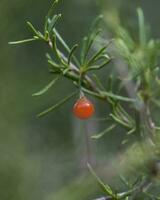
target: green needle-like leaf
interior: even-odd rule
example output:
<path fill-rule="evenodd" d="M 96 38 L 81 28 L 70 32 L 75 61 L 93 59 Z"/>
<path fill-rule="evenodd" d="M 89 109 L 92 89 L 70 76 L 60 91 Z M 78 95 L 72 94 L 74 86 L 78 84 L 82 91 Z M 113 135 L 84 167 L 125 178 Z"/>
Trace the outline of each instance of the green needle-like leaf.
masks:
<path fill-rule="evenodd" d="M 70 99 L 76 94 L 77 94 L 77 90 L 76 92 L 74 92 L 68 96 L 63 99 L 53 106 L 38 114 L 37 117 L 42 117 L 48 114 L 49 113 L 62 105 Z"/>
<path fill-rule="evenodd" d="M 97 86 L 99 86 L 99 88 L 102 88 L 100 89 L 105 90 L 105 88 L 102 83 L 99 77 L 95 74 L 92 75 L 95 82 L 96 82 Z"/>
<path fill-rule="evenodd" d="M 56 56 L 60 63 L 61 63 L 65 66 L 67 66 L 66 60 L 64 60 L 62 54 L 59 50 L 57 46 L 57 39 L 56 35 L 53 35 L 53 44 L 52 42 L 53 46 L 53 49 L 56 55 Z"/>
<path fill-rule="evenodd" d="M 104 91 L 102 92 L 101 93 L 101 94 L 106 95 L 108 97 L 112 97 L 114 99 L 127 102 L 134 102 L 137 100 L 133 99 L 130 98 L 126 97 L 125 97 L 118 95 L 115 94 L 111 92 Z"/>
<path fill-rule="evenodd" d="M 125 127 L 131 129 L 129 128 L 133 128 L 129 126 L 131 125 L 129 125 L 125 122 L 121 120 L 123 119 L 119 118 L 118 117 L 118 116 L 113 115 L 115 114 L 110 114 L 111 117 L 118 123 Z"/>
<path fill-rule="evenodd" d="M 49 18 L 48 21 L 48 25 L 49 23 L 48 28 L 48 29 L 49 34 L 52 30 L 53 32 L 53 29 L 55 26 L 57 22 L 61 17 L 63 15 L 59 14 L 58 15 L 54 15 L 51 20 Z"/>
<path fill-rule="evenodd" d="M 63 75 L 66 75 L 67 73 L 68 72 L 72 69 L 69 68 L 67 68 L 63 70 Z"/>
<path fill-rule="evenodd" d="M 103 131 L 98 134 L 92 136 L 91 138 L 94 139 L 99 139 L 109 132 L 113 130 L 116 126 L 117 125 L 113 124 L 112 125 Z"/>
<path fill-rule="evenodd" d="M 102 20 L 103 19 L 103 15 L 102 14 L 98 16 L 97 16 L 93 22 L 90 29 L 90 32 L 93 33 L 93 31 L 97 28 L 99 24 Z"/>
<path fill-rule="evenodd" d="M 47 30 L 48 20 L 52 13 L 54 8 L 55 8 L 58 2 L 58 0 L 54 0 L 46 16 L 45 27 L 45 32 Z"/>
<path fill-rule="evenodd" d="M 81 63 L 83 66 L 86 61 L 86 59 L 91 48 L 97 36 L 100 34 L 101 30 L 97 30 L 98 28 L 98 26 L 103 17 L 103 15 L 99 15 L 93 22 L 91 26 L 89 36 L 85 37 L 83 41 L 83 44 L 81 52 Z"/>
<path fill-rule="evenodd" d="M 57 77 L 54 79 L 46 86 L 44 88 L 38 92 L 33 94 L 32 96 L 40 96 L 44 94 L 56 83 L 59 78 L 60 77 Z"/>
<path fill-rule="evenodd" d="M 114 98 L 112 99 L 126 102 L 134 102 L 137 100 L 134 99 L 130 99 L 132 98 L 125 97 L 118 95 L 115 94 L 111 92 L 103 91 L 102 91 L 99 93 L 94 92 L 87 89 L 83 87 L 82 88 L 83 91 L 96 97 L 102 98 L 103 99 L 109 97 Z"/>
<path fill-rule="evenodd" d="M 143 47 L 146 43 L 146 32 L 145 27 L 144 16 L 143 12 L 141 8 L 138 8 L 137 11 L 138 15 L 139 29 L 139 35 L 140 43 Z"/>
<path fill-rule="evenodd" d="M 90 65 L 94 63 L 99 56 L 99 55 L 103 54 L 107 47 L 106 45 L 105 47 L 103 47 L 96 53 L 95 54 L 88 62 L 87 65 Z M 109 59 L 109 56 L 108 57 Z"/>
<path fill-rule="evenodd" d="M 89 52 L 96 38 L 100 33 L 102 31 L 98 30 L 89 36 L 87 42 L 86 40 L 86 44 L 85 49 L 83 53 L 85 55 L 81 56 L 85 59 L 83 60 L 82 61 L 83 65 L 85 63 Z"/>
<path fill-rule="evenodd" d="M 54 69 L 60 71 L 61 70 L 61 66 L 56 63 L 52 60 L 48 60 L 48 62 L 52 67 Z"/>
<path fill-rule="evenodd" d="M 82 43 L 81 51 L 80 56 L 81 65 L 85 64 L 84 63 L 85 52 L 84 54 L 85 50 L 86 52 L 88 38 L 86 37 L 84 37 Z"/>
<path fill-rule="evenodd" d="M 27 21 L 27 24 L 31 31 L 33 31 L 34 34 L 38 36 L 38 32 L 34 27 L 31 22 Z"/>
<path fill-rule="evenodd" d="M 32 38 L 30 39 L 26 39 L 18 41 L 9 42 L 10 45 L 14 45 L 26 43 L 31 42 L 39 39 L 37 38 Z"/>
<path fill-rule="evenodd" d="M 71 61 L 72 58 L 74 53 L 78 47 L 78 44 L 75 44 L 72 48 L 69 54 L 68 61 L 68 65 L 70 65 Z"/>
<path fill-rule="evenodd" d="M 133 128 L 127 132 L 127 135 L 130 135 L 136 131 L 136 128 L 135 127 Z"/>
<path fill-rule="evenodd" d="M 108 195 L 112 197 L 114 198 L 112 199 L 117 199 L 115 194 L 113 192 L 109 185 L 104 184 L 102 180 L 98 177 L 93 169 L 89 163 L 87 165 L 89 170 L 96 180 L 103 191 Z"/>
<path fill-rule="evenodd" d="M 60 43 L 61 43 L 68 53 L 72 52 L 71 51 L 71 50 L 64 40 L 63 39 L 57 30 L 54 28 L 53 30 L 56 36 Z M 75 62 L 78 67 L 80 64 L 77 58 L 73 55 L 74 62 Z"/>
<path fill-rule="evenodd" d="M 111 59 L 104 61 L 103 63 L 98 65 L 92 66 L 91 66 L 87 68 L 86 68 L 85 72 L 86 71 L 98 70 L 106 66 L 111 60 Z"/>
<path fill-rule="evenodd" d="M 119 175 L 119 177 L 122 183 L 128 188 L 132 187 L 131 186 L 127 180 L 123 175 Z"/>

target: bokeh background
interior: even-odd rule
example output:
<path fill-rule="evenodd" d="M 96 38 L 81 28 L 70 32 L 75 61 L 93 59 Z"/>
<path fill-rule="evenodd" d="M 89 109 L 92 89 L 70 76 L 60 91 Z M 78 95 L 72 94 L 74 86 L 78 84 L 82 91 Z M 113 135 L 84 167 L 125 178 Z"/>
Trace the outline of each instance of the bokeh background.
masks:
<path fill-rule="evenodd" d="M 72 105 L 75 100 L 74 98 L 59 109 L 45 117 L 41 119 L 36 119 L 36 114 L 51 105 L 55 103 L 74 89 L 73 84 L 66 80 L 59 81 L 57 85 L 45 95 L 43 97 L 33 98 L 32 94 L 39 90 L 49 82 L 53 77 L 49 74 L 45 57 L 46 48 L 43 44 L 37 43 L 33 43 L 17 46 L 10 46 L 7 42 L 30 37 L 30 33 L 26 27 L 25 22 L 29 20 L 38 28 L 42 30 L 43 21 L 51 2 L 50 0 L 41 0 L 37 1 L 29 0 L 0 0 L 0 63 L 1 67 L 0 78 L 0 199 L 7 200 L 60 200 L 65 199 L 70 200 L 87 199 L 93 199 L 101 194 L 101 192 L 91 178 L 84 165 L 85 159 L 85 146 L 83 130 L 83 126 L 80 121 L 75 120 L 72 114 Z M 104 27 L 109 32 L 110 26 L 114 21 L 114 14 L 118 11 L 123 24 L 136 32 L 137 28 L 136 8 L 139 6 L 143 8 L 147 22 L 151 27 L 152 35 L 159 38 L 160 30 L 159 22 L 160 14 L 159 12 L 160 0 L 98 0 L 63 0 L 58 9 L 63 14 L 63 18 L 58 26 L 59 30 L 69 45 L 79 42 L 86 33 L 91 22 L 100 12 L 106 13 L 110 18 L 105 20 L 110 23 Z M 123 138 L 123 134 L 116 132 L 116 135 L 106 136 L 101 140 L 92 142 L 92 151 L 95 161 L 98 166 L 107 165 L 107 161 L 115 155 L 119 149 L 119 143 Z M 106 125 L 104 122 L 100 123 L 94 120 L 88 124 L 88 130 L 92 133 L 103 129 Z M 107 106 L 93 99 L 97 106 L 96 117 L 102 117 L 107 116 Z M 107 72 L 100 74 L 105 81 L 107 76 Z M 113 37 L 110 33 L 109 37 Z"/>

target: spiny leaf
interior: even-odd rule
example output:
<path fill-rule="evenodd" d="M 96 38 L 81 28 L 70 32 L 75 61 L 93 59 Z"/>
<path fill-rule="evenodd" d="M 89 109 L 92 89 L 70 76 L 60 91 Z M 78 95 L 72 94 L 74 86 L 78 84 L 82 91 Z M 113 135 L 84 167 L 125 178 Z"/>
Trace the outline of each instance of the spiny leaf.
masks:
<path fill-rule="evenodd" d="M 109 60 L 107 60 L 100 64 L 99 65 L 91 66 L 85 69 L 87 70 L 84 71 L 98 70 L 106 66 L 111 60 L 110 58 Z"/>
<path fill-rule="evenodd" d="M 123 175 L 119 175 L 119 177 L 122 183 L 128 188 L 130 188 L 131 185 L 129 183 Z"/>
<path fill-rule="evenodd" d="M 136 131 L 136 127 L 134 127 L 126 133 L 128 134 L 126 135 L 130 135 Z"/>
<path fill-rule="evenodd" d="M 28 39 L 26 39 L 18 41 L 9 42 L 9 44 L 14 45 L 26 43 L 31 42 L 39 39 L 35 37 L 34 38 Z"/>
<path fill-rule="evenodd" d="M 121 145 L 124 145 L 128 143 L 128 139 L 124 139 L 121 143 Z"/>
<path fill-rule="evenodd" d="M 27 21 L 27 24 L 31 31 L 33 31 L 34 34 L 38 36 L 38 32 L 34 27 L 31 22 Z"/>
<path fill-rule="evenodd" d="M 70 48 L 69 47 L 63 39 L 57 30 L 54 28 L 54 30 L 53 30 L 56 36 L 60 42 L 68 52 L 70 52 Z"/>
<path fill-rule="evenodd" d="M 107 89 L 108 91 L 112 91 L 113 89 L 114 81 L 113 74 L 109 75 L 109 77 L 107 79 L 107 83 L 106 86 L 107 84 Z"/>
<path fill-rule="evenodd" d="M 57 47 L 57 39 L 56 35 L 53 35 L 53 48 L 57 57 L 60 62 L 61 63 L 66 66 L 66 62 L 64 61 L 62 55 L 61 57 L 61 53 Z"/>
<path fill-rule="evenodd" d="M 127 191 L 120 193 L 117 195 L 118 199 L 121 200 L 122 199 L 123 200 L 124 198 L 127 199 L 125 198 L 129 199 L 127 198 L 132 195 L 136 190 L 138 188 L 134 188 L 132 189 L 131 189 Z M 132 199 L 132 198 L 131 197 L 131 199 Z"/>
<path fill-rule="evenodd" d="M 140 43 L 143 47 L 146 43 L 146 32 L 145 27 L 144 16 L 143 12 L 141 8 L 138 8 L 137 11 L 138 15 L 139 29 L 139 35 Z"/>
<path fill-rule="evenodd" d="M 58 3 L 59 1 L 58 0 L 54 0 L 46 16 L 45 27 L 45 32 L 47 30 L 48 20 L 51 15 L 53 11 L 53 10 Z"/>
<path fill-rule="evenodd" d="M 102 47 L 96 54 L 95 52 L 95 56 L 94 54 L 91 59 L 87 62 L 87 65 L 90 65 L 94 63 L 99 56 L 100 55 L 103 53 L 104 53 L 105 49 L 106 51 L 107 46 L 104 47 Z M 109 59 L 109 56 L 108 57 Z"/>
<path fill-rule="evenodd" d="M 102 60 L 110 62 L 112 59 L 108 54 L 103 54 L 101 55 L 100 55 L 96 58 L 95 63 L 97 61 Z"/>
<path fill-rule="evenodd" d="M 113 192 L 109 185 L 104 184 L 100 178 L 98 177 L 89 163 L 87 163 L 88 168 L 91 173 L 94 177 L 103 191 L 108 195 L 112 197 L 114 198 L 112 199 L 116 199 L 116 196 Z"/>
<path fill-rule="evenodd" d="M 68 60 L 68 64 L 69 66 L 74 53 L 78 47 L 78 44 L 75 44 L 72 48 L 69 54 Z"/>
<path fill-rule="evenodd" d="M 59 78 L 60 77 L 57 77 L 54 79 L 46 86 L 41 90 L 38 92 L 33 94 L 32 96 L 40 96 L 47 92 L 57 81 Z"/>
<path fill-rule="evenodd" d="M 86 43 L 85 48 L 82 53 L 82 59 L 83 57 L 82 64 L 85 64 L 88 54 L 96 38 L 100 33 L 102 31 L 98 30 L 97 31 L 91 34 L 87 39 Z"/>
<path fill-rule="evenodd" d="M 74 96 L 77 92 L 78 91 L 71 93 L 71 94 L 63 99 L 53 106 L 38 114 L 37 117 L 42 117 L 48 114 L 49 113 L 62 105 Z"/>
<path fill-rule="evenodd" d="M 100 34 L 101 30 L 97 30 L 99 24 L 103 17 L 103 15 L 99 15 L 93 22 L 91 26 L 89 35 L 88 36 L 84 38 L 83 44 L 81 52 L 81 64 L 84 64 L 86 60 L 88 54 L 93 43 L 98 35 Z"/>
<path fill-rule="evenodd" d="M 41 32 L 35 29 L 31 22 L 28 21 L 27 24 L 30 29 L 35 35 L 34 38 L 35 36 L 38 37 L 40 39 L 45 40 L 45 38 Z"/>
<path fill-rule="evenodd" d="M 69 68 L 67 68 L 63 70 L 63 75 L 67 75 L 65 74 L 71 70 L 70 68 Z"/>
<path fill-rule="evenodd" d="M 53 29 L 55 26 L 57 22 L 61 17 L 63 15 L 59 14 L 57 15 L 55 15 L 51 18 L 53 19 L 48 19 L 48 25 L 49 23 L 48 29 L 49 34 Z"/>
<path fill-rule="evenodd" d="M 112 125 L 103 131 L 98 134 L 92 136 L 91 138 L 94 139 L 99 139 L 105 135 L 107 133 L 114 129 L 116 126 L 117 125 L 113 124 Z"/>
<path fill-rule="evenodd" d="M 90 30 L 91 33 L 97 28 L 99 24 L 102 20 L 103 19 L 103 15 L 99 15 L 99 17 L 98 15 L 92 23 Z"/>
<path fill-rule="evenodd" d="M 59 71 L 60 71 L 60 65 L 59 65 L 52 60 L 48 60 L 48 63 L 55 69 Z"/>
<path fill-rule="evenodd" d="M 111 117 L 118 123 L 127 128 L 131 128 L 130 125 L 129 126 L 126 122 L 122 121 L 122 119 L 117 116 L 113 115 L 115 114 L 110 114 Z"/>
<path fill-rule="evenodd" d="M 84 37 L 82 43 L 81 51 L 80 56 L 81 65 L 85 64 L 84 63 L 84 59 L 85 53 L 84 53 L 87 47 L 87 43 L 88 39 L 87 37 Z"/>
<path fill-rule="evenodd" d="M 121 27 L 120 26 L 117 30 L 117 34 L 118 38 L 121 38 L 130 50 L 131 51 L 133 51 L 134 50 L 136 45 L 134 41 L 131 36 L 127 30 Z"/>
<path fill-rule="evenodd" d="M 99 29 L 97 30 L 91 34 L 91 35 L 88 39 L 88 45 L 86 50 L 86 54 L 88 54 L 89 51 L 92 45 L 96 38 L 101 32 L 101 30 Z M 86 56 L 87 56 L 88 55 L 86 55 Z"/>
<path fill-rule="evenodd" d="M 84 87 L 82 87 L 82 90 L 86 93 L 99 98 L 106 99 L 106 96 L 104 95 L 100 95 L 99 93 L 91 91 L 92 90 L 87 89 Z"/>
<path fill-rule="evenodd" d="M 97 75 L 95 74 L 92 75 L 97 85 L 103 90 L 105 90 L 105 88 L 101 82 L 101 81 Z"/>
<path fill-rule="evenodd" d="M 83 91 L 96 97 L 100 97 L 101 96 L 103 98 L 110 97 L 114 99 L 114 100 L 118 100 L 126 102 L 135 102 L 136 100 L 137 99 L 133 99 L 129 98 L 114 94 L 115 93 L 105 91 L 101 91 L 100 94 L 89 90 L 83 87 L 82 88 Z"/>
<path fill-rule="evenodd" d="M 124 109 L 119 103 L 116 103 L 116 104 L 113 109 L 115 114 L 118 116 L 120 116 L 123 120 L 124 121 L 132 126 L 133 124 L 134 126 L 134 120 L 133 119 Z"/>
<path fill-rule="evenodd" d="M 137 100 L 133 99 L 130 98 L 126 97 L 125 97 L 118 95 L 115 94 L 111 92 L 103 91 L 102 90 L 101 94 L 106 95 L 108 97 L 112 97 L 114 99 L 122 101 L 130 102 L 134 102 Z"/>
<path fill-rule="evenodd" d="M 71 49 L 69 47 L 63 39 L 57 30 L 54 28 L 53 31 L 55 34 L 60 43 L 61 43 L 68 53 L 70 53 Z M 77 58 L 73 55 L 74 62 L 75 62 L 78 67 L 80 64 Z"/>

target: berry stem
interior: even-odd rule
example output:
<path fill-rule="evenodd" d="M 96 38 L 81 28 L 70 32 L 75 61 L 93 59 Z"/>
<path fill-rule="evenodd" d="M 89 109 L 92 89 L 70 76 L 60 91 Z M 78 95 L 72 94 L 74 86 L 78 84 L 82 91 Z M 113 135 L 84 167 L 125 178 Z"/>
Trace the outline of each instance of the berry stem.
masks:
<path fill-rule="evenodd" d="M 82 71 L 80 69 L 79 76 L 79 84 L 78 82 L 79 86 L 79 94 L 80 98 L 84 96 L 84 94 L 82 90 Z"/>
<path fill-rule="evenodd" d="M 86 150 L 86 163 L 92 164 L 91 148 L 90 138 L 89 133 L 87 128 L 87 124 L 85 120 L 83 123 L 84 131 L 85 138 Z"/>

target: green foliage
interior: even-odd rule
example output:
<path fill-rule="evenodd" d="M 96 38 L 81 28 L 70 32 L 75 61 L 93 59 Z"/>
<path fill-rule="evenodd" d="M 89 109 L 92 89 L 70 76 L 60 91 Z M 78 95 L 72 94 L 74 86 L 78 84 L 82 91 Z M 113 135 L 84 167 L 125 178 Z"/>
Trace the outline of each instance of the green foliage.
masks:
<path fill-rule="evenodd" d="M 158 63 L 157 64 L 159 53 L 160 55 L 159 43 L 160 41 L 148 38 L 147 29 L 144 22 L 144 17 L 141 8 L 137 9 L 139 25 L 139 36 L 138 43 L 137 45 L 137 41 L 134 41 L 127 31 L 123 28 L 121 27 L 118 29 L 116 42 L 116 46 L 121 55 L 124 59 L 126 62 L 128 66 L 128 73 L 129 73 L 126 78 L 129 81 L 133 81 L 135 85 L 136 92 L 139 98 L 143 100 L 150 98 L 150 100 L 154 100 L 154 97 L 157 96 L 157 91 L 153 91 L 155 90 L 153 89 L 158 87 L 158 85 L 155 79 L 159 70 Z"/>
<path fill-rule="evenodd" d="M 33 94 L 32 96 L 40 96 L 46 93 L 54 84 L 58 81 L 59 77 L 54 78 L 47 86 L 46 86 L 41 90 L 40 91 Z"/>
<path fill-rule="evenodd" d="M 124 65 L 123 71 L 120 66 L 116 66 L 120 75 L 115 77 L 116 83 L 113 88 L 112 76 L 110 76 L 110 85 L 108 90 L 105 89 L 97 73 L 101 68 L 105 69 L 113 59 L 109 52 L 109 47 L 110 41 L 105 41 L 105 43 L 93 52 L 92 49 L 97 42 L 97 37 L 101 37 L 100 23 L 103 17 L 101 15 L 96 18 L 91 27 L 88 35 L 83 39 L 82 44 L 75 44 L 70 48 L 58 31 L 56 26 L 61 17 L 61 13 L 53 15 L 53 11 L 59 1 L 54 1 L 52 6 L 47 15 L 44 25 L 44 31 L 40 32 L 30 22 L 26 22 L 33 35 L 32 39 L 27 39 L 15 42 L 10 42 L 10 44 L 18 44 L 36 41 L 42 41 L 48 45 L 50 53 L 46 53 L 47 61 L 49 65 L 49 72 L 57 77 L 41 90 L 32 96 L 39 96 L 44 94 L 56 84 L 58 79 L 64 77 L 71 81 L 76 88 L 74 92 L 58 102 L 53 106 L 42 112 L 37 117 L 43 116 L 54 110 L 72 98 L 75 94 L 83 92 L 103 100 L 109 106 L 110 110 L 109 118 L 110 122 L 106 129 L 98 134 L 93 135 L 92 138 L 98 140 L 108 133 L 113 133 L 114 129 L 118 127 L 125 132 L 125 137 L 121 144 L 123 145 L 130 141 L 133 135 L 140 139 L 141 143 L 136 142 L 128 149 L 126 159 L 125 163 L 133 167 L 135 172 L 138 167 L 148 165 L 152 159 L 156 168 L 156 172 L 152 173 L 152 169 L 142 167 L 143 171 L 143 175 L 137 175 L 138 182 L 129 184 L 125 177 L 120 175 L 122 181 L 126 186 L 124 192 L 118 192 L 108 185 L 103 183 L 101 179 L 97 176 L 90 164 L 87 165 L 90 171 L 107 197 L 114 200 L 123 199 L 127 200 L 136 199 L 141 195 L 143 198 L 158 199 L 159 196 L 152 198 L 152 194 L 147 192 L 154 181 L 153 178 L 157 178 L 157 159 L 160 153 L 158 147 L 159 143 L 157 137 L 160 128 L 154 121 L 152 114 L 152 110 L 151 103 L 154 102 L 157 109 L 158 102 L 160 80 L 159 75 L 158 59 L 160 52 L 160 41 L 148 38 L 143 12 L 140 8 L 137 9 L 139 30 L 138 37 L 138 41 L 133 39 L 130 33 L 122 26 L 118 26 L 115 32 L 115 39 L 113 45 L 115 51 L 113 52 L 115 59 L 120 60 Z M 76 52 L 81 46 L 80 55 L 76 57 Z M 92 71 L 97 74 L 92 75 Z M 59 46 L 63 46 L 62 50 Z"/>
<path fill-rule="evenodd" d="M 56 109 L 57 108 L 62 105 L 74 96 L 77 92 L 73 92 L 73 93 L 69 95 L 63 99 L 53 106 L 47 109 L 39 114 L 38 113 L 38 117 L 41 117 Z"/>

